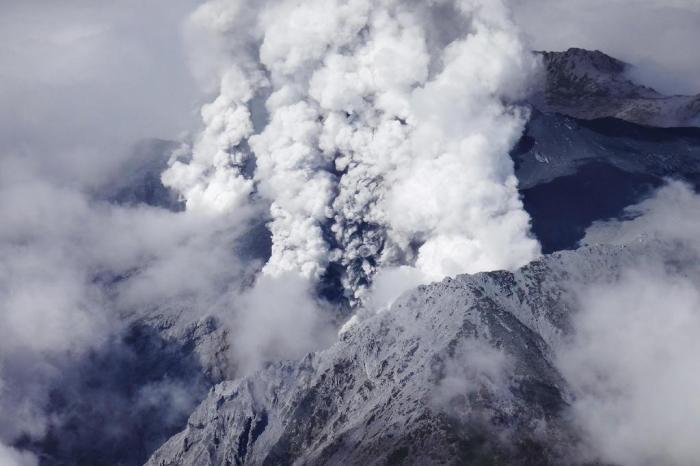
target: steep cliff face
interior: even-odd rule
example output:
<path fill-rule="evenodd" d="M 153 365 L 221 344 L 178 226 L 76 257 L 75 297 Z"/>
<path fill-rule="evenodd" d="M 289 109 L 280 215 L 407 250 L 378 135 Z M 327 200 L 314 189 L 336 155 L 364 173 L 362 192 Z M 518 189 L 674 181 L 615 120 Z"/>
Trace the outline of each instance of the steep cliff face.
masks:
<path fill-rule="evenodd" d="M 700 107 L 698 103 L 700 96 L 666 96 L 651 88 L 637 84 L 630 77 L 630 65 L 600 52 L 573 48 L 563 52 L 544 52 L 540 54 L 544 65 L 544 76 L 532 101 L 535 106 L 544 112 L 556 112 L 583 119 L 590 119 L 612 117 L 644 125 L 665 127 L 696 126 L 700 123 Z"/>
<path fill-rule="evenodd" d="M 648 241 L 627 246 L 597 246 L 547 256 L 514 273 L 497 272 L 463 276 L 419 288 L 403 296 L 391 308 L 353 324 L 329 350 L 310 354 L 301 361 L 275 364 L 249 378 L 217 385 L 192 415 L 185 430 L 170 439 L 151 458 L 148 465 L 343 464 L 576 464 L 577 431 L 568 423 L 567 408 L 571 399 L 567 383 L 552 362 L 557 348 L 570 330 L 571 318 L 577 307 L 576 289 L 590 284 L 616 281 L 622 271 L 642 257 L 672 257 L 673 246 Z"/>

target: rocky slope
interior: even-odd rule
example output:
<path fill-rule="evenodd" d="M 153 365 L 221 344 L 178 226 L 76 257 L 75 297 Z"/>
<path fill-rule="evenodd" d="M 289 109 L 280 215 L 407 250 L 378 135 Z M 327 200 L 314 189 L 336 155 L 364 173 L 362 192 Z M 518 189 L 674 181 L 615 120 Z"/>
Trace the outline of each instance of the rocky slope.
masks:
<path fill-rule="evenodd" d="M 583 119 L 592 119 L 606 117 L 612 117 L 643 125 L 665 127 L 694 126 L 700 125 L 700 95 L 692 96 L 665 96 L 653 89 L 633 82 L 630 77 L 630 65 L 598 51 L 591 51 L 575 48 L 562 52 L 540 52 L 544 65 L 544 76 L 532 101 L 533 105 L 544 112 L 556 112 Z"/>
<path fill-rule="evenodd" d="M 651 128 L 611 118 L 592 120 L 582 120 L 558 114 L 546 114 L 534 111 L 525 133 L 511 154 L 525 208 L 532 218 L 533 231 L 541 243 L 545 253 L 575 248 L 589 226 L 596 220 L 619 217 L 626 206 L 638 203 L 663 183 L 665 178 L 682 179 L 700 189 L 700 128 Z"/>
<path fill-rule="evenodd" d="M 666 257 L 673 267 L 692 267 L 692 261 L 665 243 L 642 242 L 628 246 L 595 246 L 547 256 L 514 273 L 497 272 L 463 276 L 419 288 L 403 296 L 391 308 L 352 326 L 333 347 L 299 361 L 274 364 L 254 376 L 216 386 L 192 415 L 185 430 L 170 439 L 149 459 L 149 466 L 190 466 L 263 464 L 576 464 L 576 431 L 567 422 L 568 385 L 553 363 L 553 353 L 570 329 L 570 319 L 576 308 L 575 288 L 591 283 L 611 282 L 640 257 Z"/>
<path fill-rule="evenodd" d="M 302 361 L 275 364 L 253 377 L 217 385 L 188 421 L 186 429 L 169 440 L 151 457 L 150 465 L 287 464 L 453 464 L 467 462 L 478 464 L 559 464 L 570 462 L 577 435 L 565 416 L 570 399 L 566 383 L 553 365 L 552 353 L 565 333 L 576 301 L 570 285 L 614 280 L 621 269 L 650 252 L 649 243 L 625 247 L 599 246 L 548 256 L 511 275 L 503 272 L 461 277 L 418 289 L 384 312 L 352 327 L 330 350 L 310 355 Z M 630 81 L 626 64 L 600 53 L 573 49 L 563 53 L 543 53 L 546 72 L 540 92 L 533 100 L 536 109 L 522 140 L 512 153 L 526 208 L 532 217 L 534 230 L 547 252 L 575 247 L 592 221 L 619 216 L 626 206 L 638 202 L 670 175 L 700 185 L 700 134 L 696 129 L 651 128 L 643 125 L 690 126 L 700 112 L 700 98 L 666 96 Z M 194 350 L 205 373 L 219 380 L 228 370 L 226 360 L 207 356 L 225 354 L 225 330 L 209 319 L 202 340 L 181 329 L 184 322 L 162 323 L 156 314 L 148 322 L 168 338 Z"/>

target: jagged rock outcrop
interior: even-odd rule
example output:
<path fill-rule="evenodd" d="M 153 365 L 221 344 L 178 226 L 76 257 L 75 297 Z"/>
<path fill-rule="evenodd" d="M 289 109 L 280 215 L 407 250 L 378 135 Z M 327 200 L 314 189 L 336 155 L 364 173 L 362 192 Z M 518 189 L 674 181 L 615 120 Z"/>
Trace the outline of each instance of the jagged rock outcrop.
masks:
<path fill-rule="evenodd" d="M 700 126 L 700 96 L 664 95 L 649 87 L 635 83 L 630 76 L 630 65 L 598 51 L 592 51 L 576 48 L 572 48 L 564 52 L 541 52 L 544 68 L 544 75 L 535 94 L 531 100 L 534 106 L 544 112 L 556 112 L 583 119 L 590 119 L 612 117 L 644 125 L 664 127 Z"/>

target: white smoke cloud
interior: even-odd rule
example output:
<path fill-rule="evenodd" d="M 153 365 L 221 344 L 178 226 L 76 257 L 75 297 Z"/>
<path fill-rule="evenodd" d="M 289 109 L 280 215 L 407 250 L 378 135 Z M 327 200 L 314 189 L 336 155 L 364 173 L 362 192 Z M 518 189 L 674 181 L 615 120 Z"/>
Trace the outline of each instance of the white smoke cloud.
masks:
<path fill-rule="evenodd" d="M 700 389 L 700 367 L 697 356 L 700 346 L 697 336 L 700 331 L 700 294 L 695 283 L 683 278 L 651 271 L 631 271 L 618 283 L 586 290 L 582 299 L 583 309 L 574 322 L 575 334 L 572 343 L 559 353 L 558 365 L 573 388 L 576 399 L 573 405 L 574 418 L 583 431 L 596 456 L 607 462 L 624 465 L 695 465 L 700 450 L 696 440 L 700 434 L 700 403 L 696 395 Z"/>
<path fill-rule="evenodd" d="M 255 285 L 248 291 L 240 296 L 239 301 L 234 303 L 235 311 L 228 316 L 231 332 L 231 345 L 241 373 L 248 373 L 271 361 L 302 358 L 305 354 L 325 347 L 333 342 L 335 335 L 331 312 L 314 299 L 307 280 L 296 274 L 286 274 L 277 276 L 261 275 Z"/>
<path fill-rule="evenodd" d="M 198 137 L 191 151 L 191 162 L 186 166 L 178 160 L 179 152 L 175 153 L 172 165 L 163 175 L 162 180 L 165 185 L 181 192 L 190 210 L 215 213 L 241 209 L 246 206 L 253 189 L 253 182 L 243 174 L 248 155 L 243 151 L 234 149 L 247 137 L 251 135 L 253 128 L 250 113 L 246 105 L 253 97 L 252 89 L 235 68 L 226 74 L 222 80 L 222 94 L 213 102 L 204 106 L 201 113 L 205 128 Z M 180 152 L 186 151 L 188 147 L 183 147 Z"/>
<path fill-rule="evenodd" d="M 589 244 L 600 243 L 626 244 L 637 240 L 660 241 L 673 245 L 674 259 L 665 265 L 649 258 L 639 257 L 639 264 L 625 271 L 619 280 L 578 290 L 581 310 L 573 317 L 573 335 L 557 352 L 557 365 L 573 390 L 574 400 L 572 407 L 573 420 L 582 431 L 592 459 L 623 465 L 694 465 L 700 452 L 696 440 L 700 434 L 700 404 L 696 395 L 700 387 L 700 366 L 696 357 L 700 349 L 697 336 L 700 331 L 700 298 L 696 263 L 699 251 L 700 225 L 700 197 L 686 184 L 672 180 L 650 198 L 626 210 L 626 219 L 595 223 L 588 231 L 584 241 Z"/>
<path fill-rule="evenodd" d="M 184 75 L 175 30 L 192 0 L 138 5 L 140 15 L 132 15 L 135 1 L 99 7 L 83 2 L 4 2 L 0 12 L 0 82 L 0 442 L 0 464 L 36 465 L 35 458 L 8 447 L 23 432 L 39 437 L 46 428 L 46 389 L 66 361 L 74 361 L 121 330 L 126 320 L 144 312 L 188 312 L 193 321 L 213 313 L 227 322 L 233 360 L 244 373 L 275 359 L 299 357 L 332 341 L 334 311 L 313 296 L 330 265 L 342 268 L 341 284 L 349 301 L 380 307 L 414 284 L 465 272 L 518 267 L 540 253 L 529 233 L 529 219 L 520 202 L 508 152 L 521 133 L 527 114 L 517 106 L 537 65 L 520 38 L 503 0 L 269 0 L 265 1 L 213 0 L 199 6 L 184 28 L 192 49 L 188 56 L 202 89 L 217 96 L 200 110 L 203 130 L 174 154 L 161 180 L 182 195 L 188 209 L 181 214 L 144 206 L 125 208 L 94 199 L 93 190 L 112 175 L 134 138 L 157 135 L 172 138 L 189 123 L 188 109 L 199 93 Z M 590 399 L 586 369 L 607 373 L 612 387 L 629 393 L 627 404 L 614 405 L 622 432 L 633 432 L 634 423 L 650 420 L 635 409 L 652 401 L 641 362 L 628 367 L 607 354 L 614 337 L 596 312 L 622 296 L 617 310 L 630 301 L 641 317 L 625 336 L 634 352 L 618 352 L 619 357 L 652 356 L 663 349 L 656 331 L 664 337 L 695 327 L 696 294 L 688 285 L 661 277 L 658 291 L 647 278 L 631 278 L 616 292 L 602 291 L 604 304 L 590 299 L 592 311 L 582 313 L 577 355 L 562 354 L 566 367 L 582 369 L 571 377 L 590 416 L 580 418 L 601 455 L 621 461 L 657 459 L 631 435 L 619 440 L 624 452 L 607 442 L 615 434 L 599 413 L 620 401 L 597 396 L 610 386 L 596 386 Z M 689 242 L 697 229 L 692 215 L 682 216 L 687 232 L 670 230 L 669 202 L 680 202 L 685 212 L 696 212 L 695 197 L 685 188 L 674 184 L 634 212 L 646 214 L 626 224 L 596 225 L 586 240 L 615 236 L 620 242 L 649 229 Z M 457 369 L 443 388 L 469 392 L 471 380 L 499 385 L 503 359 L 498 353 L 474 351 L 473 370 Z M 251 222 L 270 218 L 272 257 L 265 265 L 243 261 L 234 247 Z M 674 400 L 683 400 L 681 368 L 694 363 L 683 356 L 698 349 L 683 333 L 668 353 L 672 365 L 650 365 L 670 378 L 662 391 Z M 149 406 L 167 395 L 182 412 L 192 402 L 185 387 L 165 384 L 146 387 L 139 402 Z M 685 435 L 669 440 L 662 459 L 684 464 L 692 450 Z M 658 320 L 656 297 L 671 288 L 678 298 L 676 320 Z M 649 445 L 658 446 L 670 433 L 675 406 L 658 414 L 659 424 Z M 656 292 L 643 303 L 629 300 L 624 291 L 642 286 Z M 244 288 L 258 268 L 263 270 L 252 287 Z"/>
<path fill-rule="evenodd" d="M 203 129 L 173 155 L 161 181 L 182 195 L 187 211 L 178 213 L 144 206 L 120 207 L 96 199 L 95 193 L 126 157 L 126 146 L 141 136 L 173 137 L 189 121 L 189 105 L 199 94 L 181 73 L 181 51 L 162 48 L 176 40 L 172 32 L 191 2 L 184 0 L 172 8 L 146 7 L 137 21 L 117 5 L 102 10 L 82 0 L 64 8 L 51 3 L 2 5 L 3 45 L 16 58 L 0 62 L 8 72 L 0 76 L 0 155 L 0 382 L 0 440 L 11 445 L 22 432 L 40 437 L 46 428 L 47 387 L 67 361 L 75 361 L 123 330 L 126 322 L 145 313 L 189 313 L 193 321 L 213 313 L 228 323 L 232 359 L 244 373 L 278 358 L 297 357 L 332 341 L 334 311 L 313 296 L 330 266 L 340 266 L 342 290 L 353 305 L 365 298 L 377 271 L 388 277 L 374 292 L 377 307 L 410 284 L 464 272 L 517 267 L 540 253 L 520 201 L 508 151 L 522 130 L 527 115 L 517 106 L 537 65 L 523 45 L 502 1 L 319 0 L 250 2 L 214 0 L 200 5 L 184 27 L 192 49 L 189 58 L 203 92 L 215 90 L 217 96 L 200 110 Z M 273 253 L 250 289 L 242 290 L 261 265 L 241 260 L 235 246 L 252 222 L 269 218 Z M 163 28 L 146 26 L 164 9 Z M 182 387 L 173 386 L 171 396 L 181 401 Z M 28 14 L 34 21 L 30 27 L 17 28 Z M 170 66 L 154 69 L 160 55 Z M 28 50 L 32 60 L 23 61 L 21 51 Z M 6 448 L 3 454 L 22 459 Z"/>
<path fill-rule="evenodd" d="M 129 147 L 140 138 L 176 138 L 193 124 L 199 92 L 188 70 L 180 34 L 180 23 L 199 0 L 155 0 L 147 4 L 134 0 L 107 3 L 78 0 L 68 2 L 7 0 L 0 3 L 0 147 L 3 154 L 22 154 L 36 161 L 44 174 L 73 185 L 97 186 L 112 175 L 129 153 Z"/>
<path fill-rule="evenodd" d="M 442 377 L 432 394 L 432 401 L 443 409 L 447 408 L 452 415 L 467 418 L 474 413 L 468 412 L 472 404 L 466 401 L 483 391 L 494 394 L 494 398 L 502 402 L 505 411 L 509 408 L 508 403 L 512 398 L 512 394 L 509 389 L 509 382 L 514 370 L 514 364 L 505 352 L 494 347 L 483 341 L 473 339 L 463 341 L 457 348 L 453 357 L 447 360 Z M 467 412 L 454 411 L 456 410 L 467 410 Z"/>
<path fill-rule="evenodd" d="M 659 189 L 648 199 L 625 209 L 622 220 L 600 221 L 593 224 L 587 231 L 580 243 L 587 244 L 605 243 L 610 244 L 623 244 L 631 242 L 641 237 L 658 238 L 679 242 L 700 251 L 700 241 L 698 235 L 700 231 L 700 200 L 691 187 L 681 181 L 669 181 L 666 185 Z"/>
<path fill-rule="evenodd" d="M 144 5 L 131 0 L 108 5 L 79 0 L 72 2 L 10 1 L 0 4 L 0 174 L 0 337 L 0 377 L 5 383 L 0 399 L 0 438 L 9 442 L 22 430 L 37 434 L 44 428 L 41 411 L 49 378 L 56 376 L 56 367 L 69 356 L 77 361 L 86 350 L 99 345 L 109 336 L 121 332 L 123 317 L 163 308 L 189 309 L 198 318 L 220 305 L 222 289 L 233 287 L 245 268 L 230 246 L 245 227 L 246 211 L 225 220 L 201 217 L 191 212 L 183 215 L 147 207 L 123 208 L 96 201 L 102 184 L 116 175 L 137 138 L 158 136 L 173 139 L 190 125 L 199 94 L 187 68 L 179 25 L 199 1 L 195 0 L 157 1 Z"/>
<path fill-rule="evenodd" d="M 32 455 L 25 452 L 21 452 L 0 443 L 0 464 L 7 466 L 38 466 L 38 459 Z"/>
<path fill-rule="evenodd" d="M 223 218 L 188 212 L 177 213 L 146 206 L 122 207 L 95 200 L 85 192 L 57 184 L 36 171 L 31 160 L 6 156 L 0 159 L 0 217 L 3 223 L 0 232 L 0 441 L 11 444 L 21 433 L 40 438 L 51 421 L 45 413 L 51 382 L 68 375 L 62 369 L 71 362 L 78 364 L 89 351 L 104 344 L 112 337 L 120 334 L 131 321 L 158 311 L 176 317 L 195 320 L 227 308 L 224 295 L 241 287 L 248 274 L 260 267 L 239 258 L 235 245 L 248 224 L 233 215 Z"/>
<path fill-rule="evenodd" d="M 383 269 L 378 271 L 374 278 L 373 286 L 366 300 L 367 307 L 374 309 L 387 308 L 402 294 L 414 288 L 423 283 L 425 277 L 420 271 L 413 267 L 407 266 L 400 266 Z"/>
<path fill-rule="evenodd" d="M 311 0 L 296 2 L 278 0 L 251 5 L 246 2 L 207 2 L 193 16 L 194 43 L 217 44 L 217 52 L 208 54 L 204 69 L 218 71 L 220 96 L 202 112 L 206 128 L 195 143 L 190 162 L 174 161 L 162 180 L 182 193 L 190 207 L 235 212 L 247 198 L 258 196 L 271 208 L 272 255 L 263 272 L 274 277 L 296 272 L 313 283 L 321 280 L 331 263 L 343 269 L 342 286 L 351 303 L 363 299 L 377 269 L 414 265 L 426 282 L 458 273 L 517 267 L 537 256 L 540 246 L 529 236 L 529 219 L 520 202 L 508 152 L 522 132 L 527 114 L 512 103 L 523 97 L 537 64 L 522 44 L 505 4 L 499 1 L 442 1 L 430 2 L 353 0 L 349 2 Z M 255 162 L 254 175 L 241 169 L 253 157 Z M 266 101 L 263 113 L 255 102 Z"/>

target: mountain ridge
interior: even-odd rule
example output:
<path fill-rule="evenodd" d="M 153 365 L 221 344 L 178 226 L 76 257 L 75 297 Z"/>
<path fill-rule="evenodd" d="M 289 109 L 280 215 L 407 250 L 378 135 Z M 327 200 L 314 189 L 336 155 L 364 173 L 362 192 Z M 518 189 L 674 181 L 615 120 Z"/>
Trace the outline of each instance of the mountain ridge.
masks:
<path fill-rule="evenodd" d="M 633 66 L 597 50 L 593 51 L 577 48 L 571 48 L 562 52 L 535 52 L 542 60 L 544 74 L 535 87 L 535 91 L 529 100 L 533 106 L 544 112 L 555 112 L 581 119 L 591 119 L 612 117 L 647 126 L 669 127 L 700 126 L 700 94 L 691 96 L 681 95 L 666 96 L 650 87 L 635 83 L 630 74 Z"/>
<path fill-rule="evenodd" d="M 570 331 L 578 299 L 572 287 L 614 281 L 640 258 L 655 256 L 677 268 L 682 253 L 673 244 L 641 240 L 628 246 L 596 245 L 544 257 L 514 272 L 492 272 L 461 276 L 421 287 L 404 295 L 389 310 L 373 316 L 349 329 L 332 348 L 312 354 L 300 361 L 276 363 L 250 377 L 217 385 L 188 421 L 186 429 L 169 440 L 149 459 L 148 466 L 243 464 L 465 464 L 596 464 L 579 458 L 579 438 L 567 415 L 571 397 L 566 380 L 556 368 L 553 353 Z M 508 362 L 501 368 L 491 367 L 501 354 Z M 449 367 L 461 368 L 454 375 Z"/>

